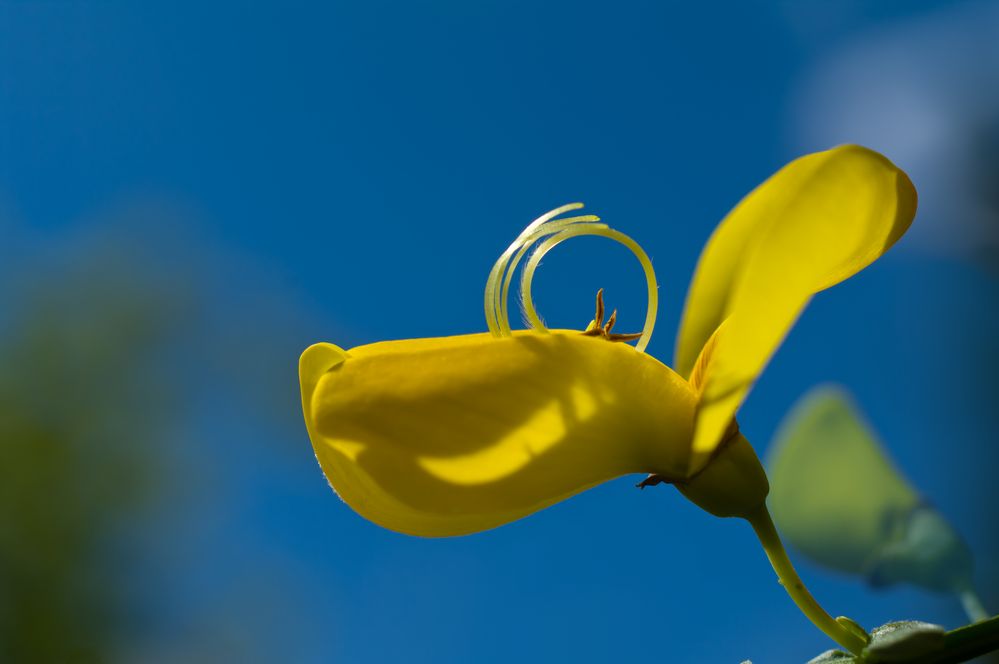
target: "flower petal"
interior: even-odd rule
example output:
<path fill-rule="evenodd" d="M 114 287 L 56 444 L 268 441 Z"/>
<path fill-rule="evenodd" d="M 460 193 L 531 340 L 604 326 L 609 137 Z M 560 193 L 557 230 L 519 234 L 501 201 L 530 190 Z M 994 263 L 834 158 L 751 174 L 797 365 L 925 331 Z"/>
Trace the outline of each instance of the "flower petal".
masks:
<path fill-rule="evenodd" d="M 806 156 L 787 165 L 740 202 L 716 230 L 703 252 L 687 300 L 677 346 L 676 367 L 680 375 L 689 376 L 703 348 L 711 354 L 700 364 L 701 399 L 695 433 L 695 468 L 719 442 L 750 387 L 812 296 L 856 273 L 881 256 L 908 228 L 916 211 L 916 192 L 906 175 L 883 156 L 860 146 L 845 146 Z M 718 331 L 708 349 L 705 344 Z"/>
<path fill-rule="evenodd" d="M 305 417 L 316 455 L 333 488 L 361 515 L 389 529 L 424 536 L 450 536 L 480 531 L 516 520 L 601 482 L 627 473 L 652 472 L 675 478 L 686 477 L 696 397 L 688 384 L 668 367 L 629 346 L 570 332 L 544 334 L 521 332 L 499 339 L 486 334 L 377 343 L 343 352 L 327 343 L 307 348 L 300 363 Z"/>

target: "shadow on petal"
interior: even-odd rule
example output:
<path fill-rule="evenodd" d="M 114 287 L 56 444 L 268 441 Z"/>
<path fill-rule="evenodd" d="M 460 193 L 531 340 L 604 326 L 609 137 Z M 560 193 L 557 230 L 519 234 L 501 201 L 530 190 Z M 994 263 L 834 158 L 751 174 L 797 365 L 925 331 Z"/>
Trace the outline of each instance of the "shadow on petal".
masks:
<path fill-rule="evenodd" d="M 627 346 L 570 332 L 547 334 L 525 332 L 500 340 L 485 334 L 373 344 L 348 351 L 345 360 L 318 379 L 313 395 L 305 394 L 310 431 L 319 461 L 337 492 L 360 514 L 390 529 L 426 536 L 458 535 L 491 528 L 522 517 L 601 482 L 629 473 L 654 472 L 673 477 L 685 477 L 688 465 L 695 397 L 687 382 L 658 361 Z"/>

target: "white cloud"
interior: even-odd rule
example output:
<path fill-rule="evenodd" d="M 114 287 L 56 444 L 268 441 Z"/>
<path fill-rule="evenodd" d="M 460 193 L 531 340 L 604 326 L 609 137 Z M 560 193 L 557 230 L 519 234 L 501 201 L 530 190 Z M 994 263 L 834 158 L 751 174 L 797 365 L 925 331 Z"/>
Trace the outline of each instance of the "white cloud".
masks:
<path fill-rule="evenodd" d="M 792 100 L 794 142 L 806 151 L 846 142 L 865 144 L 884 153 L 910 174 L 920 194 L 920 215 L 910 234 L 910 245 L 925 250 L 950 254 L 995 255 L 999 250 L 999 2 L 959 5 L 855 35 L 853 39 L 819 59 Z"/>

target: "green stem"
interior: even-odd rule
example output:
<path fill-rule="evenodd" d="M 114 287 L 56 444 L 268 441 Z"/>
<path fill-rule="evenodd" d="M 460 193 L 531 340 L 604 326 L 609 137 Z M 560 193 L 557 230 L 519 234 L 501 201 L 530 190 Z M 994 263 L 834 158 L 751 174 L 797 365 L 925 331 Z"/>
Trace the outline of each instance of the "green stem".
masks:
<path fill-rule="evenodd" d="M 906 664 L 957 664 L 999 649 L 999 615 L 956 629 L 947 633 L 944 639 L 944 646 L 942 650 L 908 660 Z"/>
<path fill-rule="evenodd" d="M 960 599 L 965 612 L 972 622 L 979 622 L 987 619 L 989 615 L 979 597 L 973 589 L 968 588 L 959 593 Z"/>
<path fill-rule="evenodd" d="M 832 617 L 823 609 L 809 592 L 795 570 L 788 557 L 767 509 L 765 504 L 745 518 L 753 528 L 780 582 L 801 611 L 813 624 L 838 644 L 855 655 L 859 655 L 867 644 L 863 637 Z"/>

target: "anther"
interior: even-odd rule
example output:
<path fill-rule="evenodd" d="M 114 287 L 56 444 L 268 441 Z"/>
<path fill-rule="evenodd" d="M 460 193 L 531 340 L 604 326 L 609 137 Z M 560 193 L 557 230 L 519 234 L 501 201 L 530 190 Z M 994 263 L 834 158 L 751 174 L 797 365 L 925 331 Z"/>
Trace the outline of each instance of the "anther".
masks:
<path fill-rule="evenodd" d="M 596 308 L 594 322 L 596 327 L 601 327 L 603 323 L 604 312 L 603 289 L 601 288 L 597 290 L 596 299 Z"/>
<path fill-rule="evenodd" d="M 587 327 L 583 334 L 587 336 L 604 336 L 603 325 L 604 308 L 603 295 L 603 289 L 602 288 L 597 291 L 596 298 L 596 305 L 594 318 Z"/>
<path fill-rule="evenodd" d="M 642 333 L 613 333 L 605 336 L 609 341 L 616 342 L 624 342 L 631 341 L 639 339 L 642 335 Z"/>
<path fill-rule="evenodd" d="M 585 336 L 598 336 L 613 342 L 624 342 L 636 340 L 642 337 L 642 333 L 628 333 L 620 334 L 611 332 L 617 321 L 617 309 L 613 310 L 605 325 L 603 321 L 605 310 L 603 298 L 603 290 L 602 288 L 597 291 L 596 298 L 596 306 L 594 318 L 582 333 Z"/>
<path fill-rule="evenodd" d="M 617 316 L 617 310 L 615 309 L 612 313 L 603 329 L 604 335 L 602 336 L 608 337 L 616 322 Z"/>
<path fill-rule="evenodd" d="M 670 484 L 676 483 L 675 481 L 658 474 L 650 474 L 640 482 L 636 484 L 636 488 L 643 489 L 648 486 L 655 486 L 663 483 Z"/>

